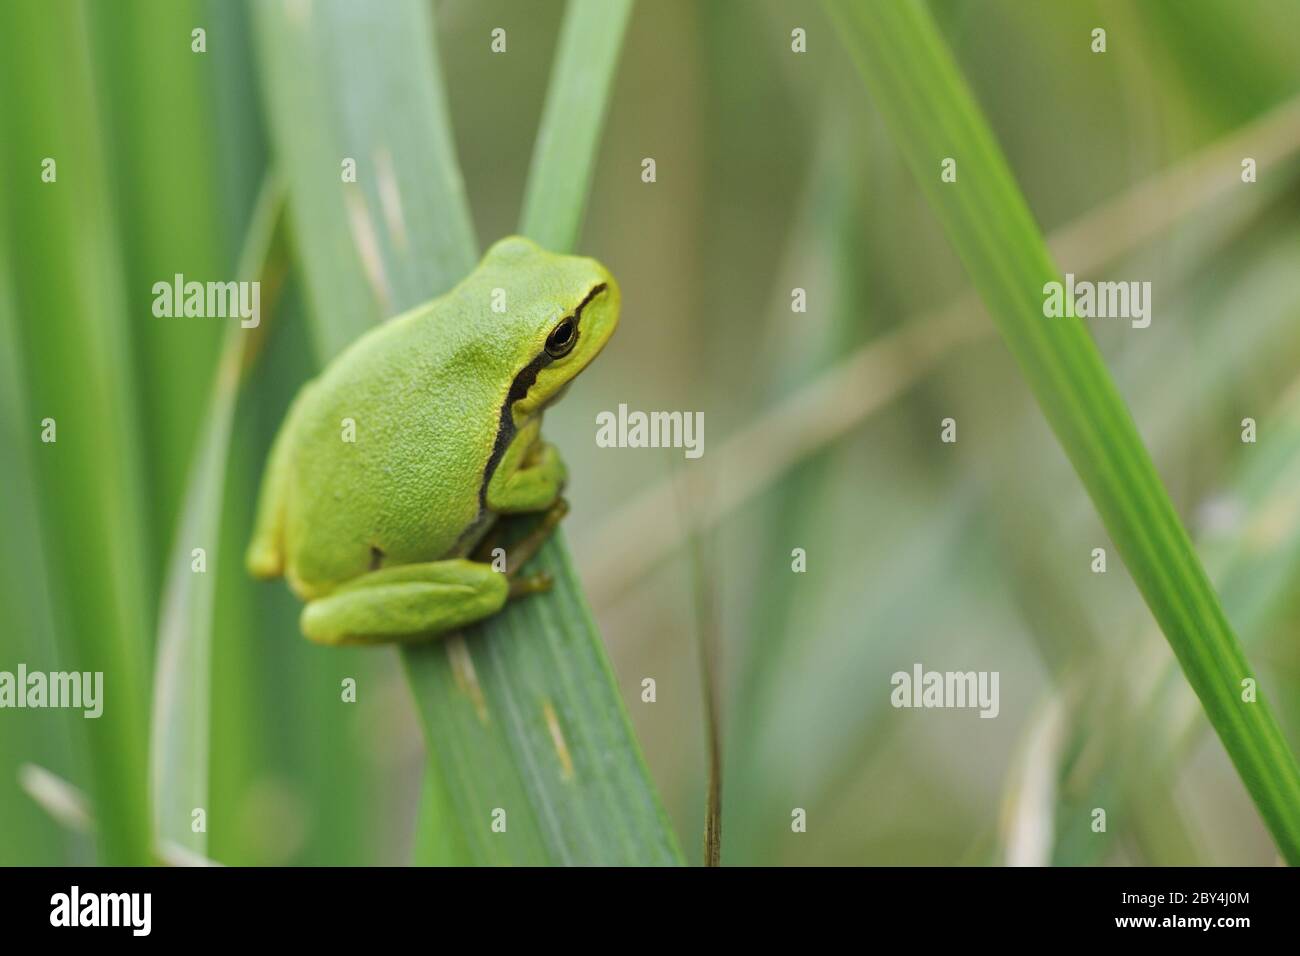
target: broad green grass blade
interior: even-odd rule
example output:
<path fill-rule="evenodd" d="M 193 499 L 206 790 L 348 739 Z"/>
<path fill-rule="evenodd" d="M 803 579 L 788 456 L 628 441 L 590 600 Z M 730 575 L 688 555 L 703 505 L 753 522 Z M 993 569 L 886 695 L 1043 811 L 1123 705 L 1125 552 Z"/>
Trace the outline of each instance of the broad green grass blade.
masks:
<path fill-rule="evenodd" d="M 403 0 L 378 8 L 337 0 L 314 3 L 258 3 L 253 5 L 273 145 L 291 185 L 290 217 L 316 319 L 317 353 L 326 361 L 378 321 L 451 286 L 477 263 L 477 247 L 457 163 L 437 64 L 432 20 L 427 4 Z"/>
<path fill-rule="evenodd" d="M 432 740 L 460 815 L 476 822 L 465 831 L 474 859 L 496 862 L 607 863 L 680 863 L 680 850 L 645 768 L 600 639 L 561 534 L 556 534 L 535 561 L 556 582 L 552 592 L 510 605 L 503 613 L 451 642 L 445 657 L 428 650 L 406 655 L 422 706 L 446 705 L 429 713 L 429 724 L 456 726 L 456 734 Z M 557 251 L 567 251 L 575 243 L 619 47 L 631 4 L 581 1 L 568 6 L 527 190 L 521 232 Z M 487 830 L 489 793 L 512 805 L 509 837 Z"/>
<path fill-rule="evenodd" d="M 1290 864 L 1300 863 L 1300 771 L 1263 694 L 1250 703 L 1242 701 L 1242 681 L 1254 676 L 1129 414 L 1086 329 L 1079 320 L 1046 319 L 1042 309 L 1044 284 L 1062 279 L 994 138 L 925 7 L 919 3 L 829 2 L 827 6 L 906 158 L 1026 378 L 1045 415 L 1084 484 L 1134 580 L 1160 626 L 1281 851 Z M 942 158 L 958 160 L 958 182 L 945 184 L 938 178 Z"/>
<path fill-rule="evenodd" d="M 381 17 L 338 2 L 295 7 L 266 4 L 256 8 L 272 134 L 289 183 L 291 222 L 311 299 L 320 361 L 324 362 L 374 322 L 447 290 L 478 258 L 451 143 L 428 6 L 404 1 L 383 8 Z M 430 750 L 438 806 L 453 810 L 456 818 L 420 826 L 421 845 L 440 845 L 439 860 L 487 863 L 677 862 L 680 854 L 640 757 L 599 639 L 565 553 L 557 540 L 536 561 L 557 580 L 553 593 L 517 603 L 482 629 L 402 653 Z M 591 160 L 572 157 L 583 178 L 563 187 L 574 202 L 582 201 Z M 336 156 L 358 158 L 358 183 L 342 183 Z M 506 810 L 506 833 L 493 833 L 493 810 Z M 554 122 L 573 122 L 572 111 L 557 107 Z M 356 37 L 389 37 L 387 44 L 356 43 Z M 594 145 L 597 135 L 574 128 L 572 134 Z M 592 108 L 584 120 L 598 126 L 602 110 Z M 599 6 L 589 5 L 582 16 L 606 16 Z M 568 58 L 591 55 L 591 49 L 570 48 Z M 565 30 L 593 37 L 580 23 Z M 366 165 L 356 155 L 361 149 L 376 160 Z"/>
<path fill-rule="evenodd" d="M 219 547 L 240 544 L 220 541 L 223 497 L 232 424 L 247 344 L 255 332 L 230 323 L 199 440 L 164 585 L 154 681 L 150 766 L 156 834 L 159 841 L 181 846 L 207 856 L 207 829 L 194 830 L 191 814 L 196 807 L 210 813 L 208 780 L 210 760 L 211 652 Z M 282 185 L 272 176 L 262 190 L 237 271 L 240 281 L 259 281 L 268 293 L 277 283 L 266 276 L 284 200 Z M 269 296 L 262 296 L 262 321 L 267 321 L 272 304 Z M 193 550 L 203 549 L 203 571 L 195 571 Z"/>
<path fill-rule="evenodd" d="M 538 600 L 519 601 L 481 627 L 405 657 L 427 726 L 437 734 L 431 740 L 473 859 L 479 862 L 553 864 L 659 864 L 680 862 L 680 851 L 644 767 L 612 674 L 565 549 L 553 542 L 535 562 L 554 577 L 557 586 Z M 492 811 L 505 808 L 509 824 L 507 833 L 491 832 Z"/>
<path fill-rule="evenodd" d="M 24 95 L 9 97 L 0 118 L 10 249 L 32 420 L 23 431 L 35 463 L 50 566 L 71 571 L 54 582 L 65 638 L 61 660 L 65 668 L 103 673 L 104 711 L 98 719 L 78 721 L 86 737 L 102 862 L 139 865 L 150 861 L 149 801 L 146 783 L 147 694 L 152 616 L 149 600 L 153 562 L 148 557 L 141 444 L 137 428 L 130 329 L 100 118 L 96 110 L 94 77 L 89 68 L 87 10 L 83 3 L 13 4 L 0 37 L 0 85 Z M 48 417 L 57 422 L 57 442 L 41 442 L 39 422 Z M 57 181 L 41 181 L 42 157 L 56 160 Z"/>

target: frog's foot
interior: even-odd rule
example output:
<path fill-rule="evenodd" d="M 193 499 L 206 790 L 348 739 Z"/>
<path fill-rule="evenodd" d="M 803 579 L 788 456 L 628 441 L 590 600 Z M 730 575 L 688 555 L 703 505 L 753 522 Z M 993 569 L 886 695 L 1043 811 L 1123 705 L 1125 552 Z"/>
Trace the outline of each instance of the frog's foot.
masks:
<path fill-rule="evenodd" d="M 536 441 L 536 425 L 518 434 L 511 443 L 488 484 L 486 491 L 486 505 L 497 514 L 532 513 L 542 511 L 552 506 L 558 498 L 567 478 L 567 470 L 556 448 L 548 442 Z"/>
<path fill-rule="evenodd" d="M 490 565 L 463 559 L 451 559 L 433 562 L 393 566 L 365 574 L 305 606 L 300 621 L 303 634 L 315 642 L 330 645 L 356 644 L 411 643 L 426 641 L 477 622 L 501 610 L 511 592 L 511 584 L 505 575 L 493 570 Z"/>
<path fill-rule="evenodd" d="M 506 557 L 507 576 L 513 579 L 526 564 L 540 549 L 553 533 L 568 512 L 569 506 L 565 499 L 557 498 L 537 525 L 512 545 L 507 552 Z"/>

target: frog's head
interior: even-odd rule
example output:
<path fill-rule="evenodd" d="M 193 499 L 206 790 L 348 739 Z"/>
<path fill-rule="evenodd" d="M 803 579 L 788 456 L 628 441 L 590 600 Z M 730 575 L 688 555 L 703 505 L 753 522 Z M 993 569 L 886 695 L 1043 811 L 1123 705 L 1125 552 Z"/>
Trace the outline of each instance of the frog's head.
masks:
<path fill-rule="evenodd" d="M 509 394 L 517 420 L 527 418 L 555 400 L 569 383 L 597 356 L 612 334 L 619 318 L 620 294 L 616 281 L 601 264 L 590 258 L 551 254 L 525 238 L 512 237 L 499 241 L 488 252 L 483 265 L 507 274 L 509 278 L 503 285 L 514 288 L 527 306 L 510 311 L 517 350 L 518 370 Z"/>

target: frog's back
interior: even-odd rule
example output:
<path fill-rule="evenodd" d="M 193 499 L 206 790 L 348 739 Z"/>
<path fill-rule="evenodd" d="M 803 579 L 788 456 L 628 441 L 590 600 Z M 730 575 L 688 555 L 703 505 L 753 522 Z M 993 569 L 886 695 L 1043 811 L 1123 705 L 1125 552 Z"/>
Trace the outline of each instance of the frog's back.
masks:
<path fill-rule="evenodd" d="M 394 321 L 356 342 L 345 361 L 335 361 L 320 378 L 307 385 L 294 414 L 284 530 L 287 577 L 294 589 L 307 598 L 327 593 L 340 584 L 379 567 L 440 559 L 453 553 L 483 520 L 481 490 L 495 440 L 495 426 L 508 389 L 508 378 L 484 373 L 484 362 L 491 362 L 470 337 L 458 335 L 454 315 L 429 307 Z"/>

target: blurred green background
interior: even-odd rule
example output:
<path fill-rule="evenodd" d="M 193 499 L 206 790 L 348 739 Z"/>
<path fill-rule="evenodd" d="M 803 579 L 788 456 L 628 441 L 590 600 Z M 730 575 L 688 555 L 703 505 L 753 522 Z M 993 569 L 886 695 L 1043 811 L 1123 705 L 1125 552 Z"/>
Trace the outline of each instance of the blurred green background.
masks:
<path fill-rule="evenodd" d="M 570 465 L 568 537 L 653 778 L 690 862 L 699 862 L 707 763 L 698 642 L 715 647 L 723 733 L 723 861 L 738 864 L 1271 864 L 1278 854 L 1067 463 L 896 150 L 819 3 L 659 0 L 636 4 L 628 27 L 577 251 L 601 258 L 623 285 L 620 333 L 545 424 Z M 68 711 L 0 711 L 0 864 L 88 863 L 140 840 L 162 594 L 228 320 L 154 318 L 151 285 L 173 276 L 231 280 L 271 154 L 264 61 L 277 53 L 244 3 L 188 0 L 18 2 L 0 10 L 0 171 L 0 420 L 3 430 L 0 670 L 104 670 L 109 713 L 97 722 Z M 1300 35 L 1296 0 L 1033 3 L 1028 0 L 936 0 L 931 5 L 1063 269 L 1153 283 L 1153 325 L 1089 324 L 1295 748 L 1300 736 L 1300 276 Z M 315 371 L 300 277 L 291 272 L 234 410 L 214 566 L 207 856 L 229 864 L 407 863 L 412 859 L 425 747 L 395 652 L 314 648 L 297 635 L 298 604 L 281 584 L 254 585 L 240 567 L 265 452 L 296 387 Z M 515 231 L 564 4 L 447 0 L 432 4 L 457 151 L 481 245 Z M 889 675 L 920 661 L 929 669 L 1000 671 L 1001 715 L 891 709 Z M 705 456 L 688 462 L 677 449 L 598 449 L 594 416 L 618 407 L 704 412 Z M 49 814 L 50 791 L 33 764 L 95 796 L 95 814 L 121 832 L 100 842 Z M 889 352 L 888 376 L 856 382 L 866 400 L 815 400 L 846 362 L 903 332 L 914 345 Z M 364 688 L 354 706 L 338 702 L 342 677 Z M 1093 547 L 1112 551 L 1106 575 L 1089 571 Z M 938 442 L 940 419 L 958 420 L 958 443 Z M 1240 183 L 1241 158 L 1257 158 L 1259 182 Z M 1241 443 L 1242 418 L 1259 421 L 1258 443 Z M 1091 832 L 1092 807 L 1108 809 L 1107 833 Z M 39 441 L 43 418 L 57 419 L 58 443 Z M 42 158 L 57 158 L 57 183 L 41 182 Z M 1107 29 L 1107 53 L 1089 51 L 1093 28 Z M 791 549 L 807 550 L 807 573 L 791 573 Z M 508 52 L 491 53 L 494 27 L 507 29 Z M 791 832 L 791 809 L 807 810 L 807 833 Z M 790 311 L 793 288 L 807 290 L 807 313 Z M 807 30 L 807 53 L 791 52 L 793 28 Z M 641 182 L 642 158 L 656 159 L 657 182 Z M 191 52 L 193 28 L 206 29 L 206 53 Z M 657 701 L 641 701 L 645 677 L 656 679 Z"/>

